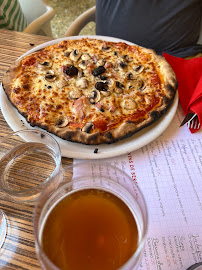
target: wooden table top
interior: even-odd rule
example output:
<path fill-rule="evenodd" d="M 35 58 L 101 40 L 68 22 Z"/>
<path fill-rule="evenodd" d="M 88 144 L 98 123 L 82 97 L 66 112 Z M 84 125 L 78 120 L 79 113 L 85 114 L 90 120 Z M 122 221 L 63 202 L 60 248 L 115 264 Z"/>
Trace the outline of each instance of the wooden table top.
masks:
<path fill-rule="evenodd" d="M 7 237 L 2 251 L 0 251 L 0 269 L 18 269 L 23 270 L 32 269 L 41 269 L 41 268 L 37 259 L 35 250 L 33 230 L 33 212 L 34 206 L 15 203 L 11 201 L 0 191 L 0 209 L 2 209 L 8 218 L 8 228 Z M 13 62 L 24 53 L 36 46 L 42 43 L 49 41 L 49 37 L 33 35 L 17 32 L 0 29 L 0 81 L 1 81 L 6 71 Z M 1 112 L 0 113 L 0 139 L 13 131 L 11 129 L 7 124 Z M 72 159 L 64 158 L 62 160 L 63 167 L 65 165 L 72 164 Z"/>

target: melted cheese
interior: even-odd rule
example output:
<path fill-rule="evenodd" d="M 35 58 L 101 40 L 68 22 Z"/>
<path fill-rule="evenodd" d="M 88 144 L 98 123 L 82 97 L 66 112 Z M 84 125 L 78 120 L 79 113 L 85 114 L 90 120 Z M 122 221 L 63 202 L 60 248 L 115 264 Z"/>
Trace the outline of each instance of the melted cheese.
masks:
<path fill-rule="evenodd" d="M 130 117 L 138 118 L 138 112 L 147 114 L 147 110 L 152 110 L 151 106 L 152 100 L 157 100 L 158 95 L 165 95 L 161 87 L 161 83 L 150 56 L 134 47 L 113 43 L 106 43 L 103 49 L 103 41 L 83 39 L 82 40 L 64 41 L 56 45 L 50 46 L 42 51 L 25 58 L 22 62 L 22 70 L 18 77 L 13 81 L 13 89 L 19 89 L 12 92 L 12 101 L 20 111 L 26 113 L 28 121 L 34 124 L 38 122 L 42 125 L 58 125 L 59 119 L 65 116 L 68 120 L 68 126 L 74 130 L 75 126 L 71 127 L 71 123 L 77 123 L 81 129 L 88 122 L 105 121 L 109 126 L 116 126 Z M 72 75 L 67 75 L 65 69 L 70 66 L 78 68 L 78 74 Z M 91 73 L 101 64 L 105 67 L 105 72 L 96 76 Z M 95 89 L 96 82 L 104 83 L 106 89 Z M 87 84 L 78 87 L 78 81 L 82 78 L 87 79 Z M 160 94 L 156 90 L 161 89 Z M 92 132 L 97 132 L 95 128 Z"/>

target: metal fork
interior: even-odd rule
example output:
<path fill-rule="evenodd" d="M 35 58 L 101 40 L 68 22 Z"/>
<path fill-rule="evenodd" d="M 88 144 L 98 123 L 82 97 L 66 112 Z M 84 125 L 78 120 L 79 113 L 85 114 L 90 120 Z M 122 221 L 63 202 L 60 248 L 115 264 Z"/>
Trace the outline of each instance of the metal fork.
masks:
<path fill-rule="evenodd" d="M 198 117 L 196 113 L 195 113 L 187 123 L 188 128 L 195 129 L 199 129 L 200 127 L 200 125 Z"/>
<path fill-rule="evenodd" d="M 195 129 L 199 129 L 200 127 L 200 125 L 198 117 L 196 113 L 189 112 L 188 114 L 187 112 L 187 114 L 183 120 L 180 126 L 184 126 L 182 125 L 187 124 L 188 128 Z"/>

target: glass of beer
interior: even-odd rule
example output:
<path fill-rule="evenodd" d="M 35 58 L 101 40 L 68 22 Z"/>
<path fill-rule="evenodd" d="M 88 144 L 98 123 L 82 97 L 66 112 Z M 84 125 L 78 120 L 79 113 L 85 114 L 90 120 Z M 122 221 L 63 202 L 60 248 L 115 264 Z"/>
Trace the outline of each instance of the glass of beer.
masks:
<path fill-rule="evenodd" d="M 50 195 L 48 189 L 44 189 L 39 197 L 35 210 L 34 217 L 34 229 L 36 250 L 39 261 L 43 269 L 52 270 L 88 270 L 137 269 L 143 252 L 148 223 L 147 216 L 147 210 L 143 196 L 140 190 L 134 181 L 124 172 L 105 163 L 102 166 L 102 171 L 92 169 L 86 170 L 86 164 L 79 163 L 79 165 L 67 167 L 62 171 L 63 180 L 56 190 Z M 72 177 L 73 172 L 79 168 L 80 174 Z"/>

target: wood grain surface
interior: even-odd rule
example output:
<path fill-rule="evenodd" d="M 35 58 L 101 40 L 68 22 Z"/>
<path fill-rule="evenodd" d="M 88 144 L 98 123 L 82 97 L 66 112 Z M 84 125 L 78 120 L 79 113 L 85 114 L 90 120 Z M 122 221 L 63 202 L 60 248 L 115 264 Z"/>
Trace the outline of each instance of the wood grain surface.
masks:
<path fill-rule="evenodd" d="M 34 269 L 41 269 L 38 261 L 36 255 L 34 243 L 33 224 L 32 225 L 34 205 L 23 204 L 21 203 L 16 203 L 1 191 L 0 192 L 0 207 L 6 215 L 9 224 L 7 234 L 6 240 L 3 247 L 0 251 L 0 269 L 17 269 L 21 270 Z M 1 81 L 6 71 L 13 62 L 24 53 L 31 49 L 35 46 L 51 40 L 49 37 L 33 35 L 17 32 L 0 29 L 0 81 Z M 0 139 L 5 136 L 11 133 L 12 131 L 4 119 L 0 111 Z M 63 167 L 72 163 L 72 159 L 64 158 L 62 160 Z"/>

